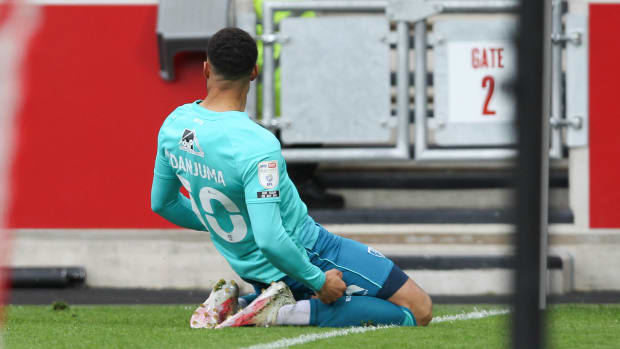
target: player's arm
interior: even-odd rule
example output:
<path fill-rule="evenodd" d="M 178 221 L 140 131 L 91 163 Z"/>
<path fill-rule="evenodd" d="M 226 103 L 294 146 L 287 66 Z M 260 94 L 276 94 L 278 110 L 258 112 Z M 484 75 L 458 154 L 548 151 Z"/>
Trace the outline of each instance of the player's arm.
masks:
<path fill-rule="evenodd" d="M 206 230 L 205 226 L 201 223 L 192 209 L 189 199 L 182 195 L 179 190 L 181 186 L 180 182 L 164 155 L 159 152 L 156 157 L 153 180 L 151 191 L 151 207 L 153 211 L 172 223 L 185 228 L 202 231 Z"/>
<path fill-rule="evenodd" d="M 321 269 L 311 263 L 304 249 L 295 244 L 283 227 L 279 204 L 280 200 L 279 193 L 279 173 L 284 169 L 284 161 L 279 150 L 276 150 L 248 163 L 242 174 L 247 205 L 255 240 L 258 246 L 269 261 L 284 273 L 314 290 L 319 292 L 325 281 L 325 276 Z M 266 180 L 271 177 L 271 181 Z"/>
<path fill-rule="evenodd" d="M 269 262 L 286 274 L 296 280 L 304 284 L 315 291 L 321 290 L 325 281 L 325 276 L 321 269 L 311 263 L 304 251 L 299 248 L 292 240 L 283 227 L 280 214 L 279 203 L 275 202 L 268 203 L 250 203 L 247 205 L 256 243 Z"/>
<path fill-rule="evenodd" d="M 336 269 L 329 270 L 325 273 L 309 261 L 303 249 L 299 249 L 286 232 L 282 224 L 279 207 L 279 203 L 258 203 L 248 204 L 248 208 L 256 242 L 263 253 L 272 264 L 289 276 L 302 283 L 314 290 L 321 301 L 327 304 L 331 303 L 342 297 L 347 285 L 342 281 L 342 272 Z"/>

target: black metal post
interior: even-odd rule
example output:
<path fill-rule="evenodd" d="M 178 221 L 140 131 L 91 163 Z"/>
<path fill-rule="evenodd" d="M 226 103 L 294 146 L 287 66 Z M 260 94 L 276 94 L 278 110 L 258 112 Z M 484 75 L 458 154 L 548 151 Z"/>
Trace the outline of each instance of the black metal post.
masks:
<path fill-rule="evenodd" d="M 517 41 L 518 52 L 517 79 L 517 100 L 518 148 L 517 173 L 516 256 L 517 264 L 515 288 L 515 309 L 513 317 L 513 348 L 535 349 L 543 347 L 543 318 L 539 309 L 541 282 L 541 237 L 547 222 L 542 200 L 543 186 L 548 184 L 542 181 L 545 168 L 545 157 L 542 150 L 545 138 L 543 136 L 544 129 L 543 122 L 548 122 L 544 99 L 545 93 L 545 40 L 551 39 L 544 36 L 546 0 L 522 0 L 519 12 L 520 26 Z"/>

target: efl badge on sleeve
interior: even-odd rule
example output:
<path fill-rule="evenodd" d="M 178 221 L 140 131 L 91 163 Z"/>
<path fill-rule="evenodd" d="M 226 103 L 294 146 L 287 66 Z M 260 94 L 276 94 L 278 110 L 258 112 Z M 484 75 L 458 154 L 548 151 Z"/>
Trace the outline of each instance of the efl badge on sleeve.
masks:
<path fill-rule="evenodd" d="M 279 179 L 278 164 L 276 160 L 270 161 L 263 161 L 258 164 L 258 173 L 259 183 L 266 189 L 272 189 L 276 187 L 279 183 Z"/>

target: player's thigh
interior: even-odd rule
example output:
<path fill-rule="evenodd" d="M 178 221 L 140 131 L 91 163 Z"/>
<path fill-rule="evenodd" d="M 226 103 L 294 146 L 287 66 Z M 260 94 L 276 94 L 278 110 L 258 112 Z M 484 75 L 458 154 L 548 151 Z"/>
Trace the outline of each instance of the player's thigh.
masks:
<path fill-rule="evenodd" d="M 367 285 L 369 292 L 365 295 L 372 296 L 376 296 L 380 295 L 383 287 L 394 266 L 393 262 L 378 251 L 373 248 L 359 242 L 349 239 L 343 238 L 337 261 L 340 265 L 347 266 L 349 270 L 343 271 L 343 278 L 347 285 L 354 284 Z"/>
<path fill-rule="evenodd" d="M 378 296 L 381 292 L 383 285 L 394 266 L 393 262 L 374 249 L 356 241 L 340 237 L 324 231 L 322 235 L 321 247 L 317 250 L 311 251 L 314 255 L 312 261 L 325 271 L 336 268 L 342 271 L 343 275 L 343 280 L 347 285 L 347 295 L 351 296 L 355 295 Z M 381 298 L 388 298 L 392 293 Z"/>
<path fill-rule="evenodd" d="M 328 243 L 323 244 L 322 270 L 327 270 L 335 267 L 343 272 L 343 279 L 347 285 L 347 296 L 364 295 L 385 299 L 397 305 L 405 307 L 411 310 L 420 325 L 426 325 L 432 318 L 432 301 L 426 292 L 422 289 L 389 259 L 384 256 L 378 251 L 362 243 L 331 234 L 322 238 Z"/>

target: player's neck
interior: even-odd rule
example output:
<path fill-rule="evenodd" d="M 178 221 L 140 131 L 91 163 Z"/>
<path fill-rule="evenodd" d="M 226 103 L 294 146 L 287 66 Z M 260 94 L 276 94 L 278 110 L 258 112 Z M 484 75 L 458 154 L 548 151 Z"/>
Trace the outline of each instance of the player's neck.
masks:
<path fill-rule="evenodd" d="M 239 89 L 227 89 L 209 88 L 207 97 L 199 104 L 203 107 L 209 110 L 217 112 L 236 111 L 245 111 L 247 92 Z"/>

